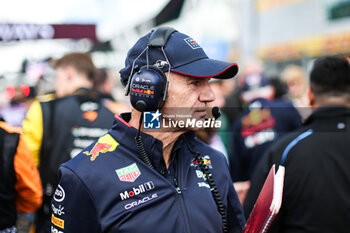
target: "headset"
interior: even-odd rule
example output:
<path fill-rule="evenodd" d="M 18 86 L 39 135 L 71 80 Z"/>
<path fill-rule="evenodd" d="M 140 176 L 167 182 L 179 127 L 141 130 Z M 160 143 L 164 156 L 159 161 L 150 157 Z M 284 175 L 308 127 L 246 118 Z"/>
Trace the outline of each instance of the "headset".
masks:
<path fill-rule="evenodd" d="M 154 47 L 160 47 L 168 66 L 168 72 L 170 75 L 170 63 L 164 51 L 164 47 L 166 46 L 167 42 L 172 34 L 178 30 L 170 27 L 159 27 L 151 33 L 147 46 L 138 56 L 133 62 L 129 78 L 127 84 L 125 94 L 126 96 L 130 94 L 130 101 L 133 107 L 137 110 L 141 112 L 146 111 L 155 111 L 161 108 L 164 104 L 166 99 L 168 86 L 168 82 L 164 72 L 159 68 L 165 64 L 160 63 L 152 65 L 148 64 L 148 52 L 149 48 Z M 146 51 L 146 56 L 147 64 L 141 67 L 135 67 L 135 63 Z"/>
<path fill-rule="evenodd" d="M 160 27 L 151 32 L 146 48 L 137 56 L 133 62 L 126 87 L 125 94 L 126 96 L 130 94 L 130 101 L 133 107 L 140 112 L 141 112 L 137 134 L 135 138 L 136 145 L 139 151 L 139 156 L 142 161 L 146 163 L 149 167 L 154 168 L 145 150 L 143 142 L 140 133 L 143 120 L 143 111 L 155 111 L 164 105 L 166 98 L 168 86 L 168 82 L 166 76 L 160 68 L 165 65 L 157 62 L 154 66 L 149 64 L 148 51 L 151 47 L 160 47 L 168 66 L 168 77 L 170 73 L 171 66 L 166 54 L 165 55 L 164 48 L 171 35 L 177 30 L 170 27 Z M 146 58 L 147 64 L 139 68 L 135 65 L 136 61 L 146 52 Z"/>

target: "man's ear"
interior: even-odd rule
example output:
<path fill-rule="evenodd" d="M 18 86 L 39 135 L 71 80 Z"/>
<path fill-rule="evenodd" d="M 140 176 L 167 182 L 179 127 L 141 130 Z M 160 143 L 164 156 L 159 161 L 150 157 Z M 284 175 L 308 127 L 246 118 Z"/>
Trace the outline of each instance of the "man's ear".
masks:
<path fill-rule="evenodd" d="M 315 101 L 315 97 L 314 93 L 309 86 L 307 92 L 308 93 L 309 103 L 311 107 L 314 107 L 316 103 Z"/>
<path fill-rule="evenodd" d="M 65 71 L 67 75 L 67 79 L 70 81 L 72 81 L 76 74 L 76 70 L 72 67 L 71 66 L 67 66 L 66 68 L 65 66 Z"/>

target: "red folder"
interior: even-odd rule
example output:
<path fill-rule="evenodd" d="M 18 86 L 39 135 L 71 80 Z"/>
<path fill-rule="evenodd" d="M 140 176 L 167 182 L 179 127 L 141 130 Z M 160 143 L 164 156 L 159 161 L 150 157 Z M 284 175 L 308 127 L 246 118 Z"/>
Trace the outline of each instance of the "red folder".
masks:
<path fill-rule="evenodd" d="M 273 165 L 267 177 L 252 211 L 249 217 L 245 227 L 242 233 L 262 233 L 266 232 L 269 228 L 274 218 L 278 213 L 282 203 L 282 199 L 284 179 L 285 170 L 284 166 L 279 166 L 277 173 L 275 173 L 275 165 Z"/>

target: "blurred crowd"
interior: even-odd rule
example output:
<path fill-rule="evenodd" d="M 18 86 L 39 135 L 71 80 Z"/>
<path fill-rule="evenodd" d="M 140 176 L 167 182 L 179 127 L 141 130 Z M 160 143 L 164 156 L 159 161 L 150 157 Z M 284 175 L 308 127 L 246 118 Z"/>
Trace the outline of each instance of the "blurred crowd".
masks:
<path fill-rule="evenodd" d="M 4 95 L 8 101 L 0 107 L 1 127 L 4 132 L 1 136 L 1 154 L 2 161 L 12 160 L 14 165 L 9 164 L 7 170 L 12 171 L 13 177 L 2 176 L 1 185 L 5 184 L 8 191 L 4 191 L 6 199 L 17 205 L 9 207 L 3 206 L 8 209 L 5 218 L 1 212 L 0 231 L 6 228 L 10 232 L 16 232 L 13 227 L 17 218 L 17 227 L 19 232 L 46 232 L 50 231 L 50 202 L 58 182 L 57 173 L 58 166 L 73 157 L 84 148 L 106 133 L 113 123 L 114 115 L 129 111 L 129 106 L 121 101 L 117 101 L 113 95 L 116 79 L 108 69 L 97 69 L 89 53 L 70 53 L 58 59 L 50 59 L 50 69 L 54 70 L 54 81 L 50 83 L 52 88 L 45 92 L 41 92 L 40 82 L 46 77 L 40 77 L 35 86 L 22 85 L 5 87 Z M 7 142 L 11 137 L 16 139 L 11 146 L 6 147 Z M 14 216 L 12 209 L 17 209 L 18 216 Z M 17 135 L 20 139 L 18 144 L 18 139 L 12 135 Z M 26 162 L 17 162 L 21 159 Z"/>
<path fill-rule="evenodd" d="M 271 144 L 285 135 L 301 127 L 303 122 L 311 112 L 311 109 L 307 98 L 308 78 L 306 72 L 300 66 L 292 64 L 284 68 L 279 76 L 266 77 L 262 64 L 258 61 L 250 61 L 240 67 L 241 71 L 238 77 L 233 80 L 221 80 L 211 82 L 211 86 L 216 95 L 216 100 L 211 104 L 220 107 L 222 114 L 220 119 L 223 123 L 222 127 L 216 132 L 212 130 L 206 133 L 200 132 L 197 133 L 198 137 L 222 152 L 227 158 L 231 171 L 231 175 L 234 185 L 242 204 L 250 186 L 250 180 L 256 166 L 262 157 L 265 151 Z"/>
<path fill-rule="evenodd" d="M 16 208 L 18 215 L 8 217 L 9 222 L 17 221 L 18 232 L 48 232 L 50 217 L 50 201 L 58 181 L 56 175 L 57 169 L 60 164 L 68 160 L 103 134 L 112 126 L 114 115 L 129 111 L 130 107 L 121 100 L 117 99 L 115 93 L 115 84 L 119 79 L 107 69 L 97 69 L 88 53 L 70 53 L 59 59 L 53 59 L 50 64 L 55 73 L 54 89 L 48 92 L 40 92 L 40 85 L 30 86 L 24 84 L 16 86 L 7 86 L 4 92 L 8 101 L 0 106 L 1 123 L 6 124 L 6 131 L 11 133 L 16 132 L 20 138 L 21 149 L 32 156 L 26 156 L 23 163 L 27 164 L 27 171 L 20 166 L 16 166 L 11 170 L 17 178 L 12 181 L 15 187 L 12 192 L 6 193 L 11 201 L 10 195 L 16 192 L 31 196 L 30 201 L 15 194 L 16 205 L 8 208 Z M 256 61 L 240 65 L 240 74 L 233 80 L 214 80 L 209 83 L 216 96 L 215 100 L 210 106 L 218 106 L 221 110 L 222 128 L 215 130 L 199 131 L 196 136 L 224 154 L 231 171 L 232 180 L 241 202 L 244 206 L 246 196 L 251 186 L 251 180 L 258 164 L 272 145 L 290 133 L 300 129 L 313 112 L 308 95 L 309 83 L 309 74 L 301 67 L 297 65 L 290 65 L 280 72 L 279 76 L 267 77 L 261 64 Z M 62 151 L 68 151 L 69 157 L 59 157 Z M 0 228 L 12 227 L 1 222 Z M 6 147 L 1 145 L 0 150 L 5 151 Z M 62 111 L 69 114 L 60 114 Z M 17 127 L 15 131 L 11 129 Z"/>

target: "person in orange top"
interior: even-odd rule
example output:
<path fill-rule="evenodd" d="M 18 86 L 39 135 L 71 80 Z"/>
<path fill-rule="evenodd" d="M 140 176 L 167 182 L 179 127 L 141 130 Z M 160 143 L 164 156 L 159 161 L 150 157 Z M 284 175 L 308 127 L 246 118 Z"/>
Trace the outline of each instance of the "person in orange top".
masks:
<path fill-rule="evenodd" d="M 40 177 L 32 156 L 21 135 L 21 129 L 11 126 L 0 119 L 0 232 L 17 232 L 16 225 L 17 215 L 24 213 L 34 213 L 42 203 L 42 190 Z"/>

